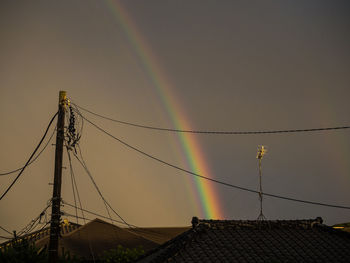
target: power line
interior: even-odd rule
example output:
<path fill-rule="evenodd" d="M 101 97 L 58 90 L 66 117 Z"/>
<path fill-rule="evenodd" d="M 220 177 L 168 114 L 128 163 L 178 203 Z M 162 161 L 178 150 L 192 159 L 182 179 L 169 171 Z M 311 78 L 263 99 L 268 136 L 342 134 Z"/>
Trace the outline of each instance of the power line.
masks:
<path fill-rule="evenodd" d="M 116 212 L 106 200 L 99 189 L 96 183 L 91 174 L 84 161 L 79 159 L 79 158 L 74 152 L 74 155 L 75 157 L 84 169 L 88 175 L 94 186 L 101 198 L 104 202 L 105 205 L 109 205 L 107 206 L 123 221 L 126 225 L 130 225 Z"/>
<path fill-rule="evenodd" d="M 77 196 L 79 203 L 82 216 L 83 217 L 78 216 L 77 209 L 76 207 L 76 214 L 75 217 L 77 221 L 77 225 L 78 223 L 78 218 L 81 219 L 83 219 L 84 224 L 86 224 L 86 217 L 85 217 L 79 193 L 75 177 L 72 164 L 70 155 L 69 151 L 69 147 L 68 144 L 66 145 L 67 153 L 69 158 L 71 177 L 72 181 L 71 179 L 73 190 L 73 195 L 74 193 L 74 187 L 75 187 L 77 194 Z M 95 261 L 94 256 L 93 249 L 92 249 L 90 237 L 88 233 L 87 232 L 88 238 L 88 243 L 91 256 L 92 254 L 93 261 Z M 74 198 L 75 206 L 76 206 L 76 201 L 75 196 L 74 194 Z M 63 204 L 63 199 L 62 202 Z"/>
<path fill-rule="evenodd" d="M 69 217 L 75 217 L 75 215 L 68 213 L 64 211 L 62 211 L 62 215 Z M 86 217 L 84 217 L 78 216 L 79 219 L 90 220 L 88 221 L 93 221 L 93 219 Z M 111 224 L 109 223 L 102 221 L 98 221 L 98 223 L 107 224 Z M 113 219 L 114 222 L 120 222 L 118 221 L 117 221 Z M 109 219 L 108 217 L 104 217 L 105 219 Z M 125 223 L 121 222 L 119 223 L 123 224 Z M 100 215 L 99 215 L 99 216 L 103 217 Z M 126 230 L 125 227 L 124 230 Z"/>
<path fill-rule="evenodd" d="M 86 164 L 82 155 L 81 149 L 79 144 L 77 144 L 78 149 L 79 153 L 82 163 L 84 166 L 84 168 L 88 174 L 88 175 L 90 178 L 95 187 L 103 201 L 108 215 L 113 225 L 113 221 L 109 210 L 107 204 L 107 202 L 100 191 L 89 170 L 88 169 Z M 122 217 L 118 214 L 116 213 L 121 220 L 126 223 Z M 77 157 L 76 155 L 75 157 Z"/>
<path fill-rule="evenodd" d="M 257 194 L 259 194 L 259 191 L 236 185 L 228 183 L 207 177 L 185 169 L 180 167 L 158 158 L 139 149 L 127 143 L 111 134 L 94 123 L 82 115 L 81 115 L 86 121 L 99 130 L 117 141 L 127 147 L 147 157 L 163 164 L 181 171 L 193 176 L 213 182 L 219 184 L 245 191 Z M 343 206 L 325 203 L 305 200 L 299 199 L 273 194 L 262 192 L 262 196 L 263 195 L 280 199 L 297 202 L 309 204 L 329 207 L 345 209 L 349 209 L 350 211 L 350 206 Z"/>
<path fill-rule="evenodd" d="M 35 156 L 33 160 L 29 162 L 27 166 L 28 166 L 35 162 L 47 147 L 50 142 L 52 138 L 55 133 L 56 128 L 55 128 L 50 136 L 50 137 L 46 143 L 41 151 Z M 8 172 L 2 173 L 0 173 L 0 176 L 7 175 L 17 172 L 24 168 L 24 166 L 22 167 Z"/>
<path fill-rule="evenodd" d="M 78 105 L 72 102 L 72 104 L 78 108 L 98 117 L 114 122 L 130 126 L 147 129 L 154 130 L 171 132 L 186 133 L 204 134 L 221 135 L 248 135 L 269 134 L 292 133 L 313 132 L 330 131 L 335 130 L 339 130 L 350 129 L 350 126 L 346 126 L 324 127 L 316 128 L 302 129 L 298 129 L 276 130 L 254 131 L 228 131 L 206 130 L 187 130 L 168 128 L 159 127 L 139 124 L 120 120 L 111 118 L 94 112 Z"/>
<path fill-rule="evenodd" d="M 68 213 L 64 211 L 61 211 L 61 214 L 68 217 L 74 218 L 78 217 L 76 218 L 82 219 L 85 223 L 86 221 L 87 220 L 91 221 L 93 220 L 84 216 L 78 216 Z"/>
<path fill-rule="evenodd" d="M 6 190 L 1 196 L 0 199 L 1 201 L 3 198 L 8 192 L 16 182 L 23 172 L 28 165 L 31 160 L 39 148 L 46 136 L 51 125 L 55 118 L 58 114 L 58 112 L 56 112 L 50 121 L 48 125 L 44 134 L 39 143 L 36 147 L 34 151 L 31 155 L 26 163 L 21 170 L 17 176 Z"/>
<path fill-rule="evenodd" d="M 139 227 L 135 225 L 130 224 L 126 224 L 123 222 L 118 220 L 112 219 L 112 221 L 117 223 L 129 226 L 129 230 L 141 233 L 146 233 L 161 236 L 166 236 L 162 233 L 156 232 L 156 231 L 144 228 Z M 83 210 L 83 211 L 96 216 L 106 219 L 110 219 L 110 218 L 94 212 L 84 209 L 82 209 L 66 202 L 64 201 L 62 201 L 64 205 L 66 205 L 76 209 Z M 64 215 L 71 217 L 75 217 L 75 216 L 66 212 L 64 212 Z M 92 220 L 88 218 L 84 218 L 86 219 L 91 221 Z M 77 216 L 79 217 L 77 218 L 83 218 L 81 217 Z M 103 223 L 105 223 L 104 221 Z"/>
<path fill-rule="evenodd" d="M 113 220 L 109 212 L 108 207 L 112 210 L 112 212 L 120 218 L 123 222 L 125 224 L 129 226 L 130 230 L 126 230 L 129 231 L 131 231 L 133 227 L 133 226 L 124 220 L 119 213 L 117 213 L 113 207 L 109 204 L 102 194 L 97 185 L 92 175 L 86 165 L 83 158 L 82 157 L 81 150 L 79 144 L 76 146 L 78 146 L 79 152 L 82 160 L 80 160 L 78 156 L 73 152 L 73 153 L 75 157 L 85 170 L 89 177 L 95 187 L 95 188 L 103 201 L 106 207 L 107 212 L 112 223 L 113 225 Z M 139 234 L 135 233 L 133 234 L 137 235 Z"/>
<path fill-rule="evenodd" d="M 41 219 L 45 214 L 47 210 L 51 205 L 51 203 L 50 201 L 47 205 L 36 218 L 32 219 L 28 224 L 19 231 L 18 230 L 17 236 L 19 237 L 23 236 L 27 234 L 34 229 L 40 224 Z"/>
<path fill-rule="evenodd" d="M 90 211 L 85 209 L 80 208 L 74 205 L 68 203 L 64 201 L 62 201 L 64 205 L 70 206 L 71 207 L 75 209 L 79 209 L 80 210 L 88 213 L 105 219 L 109 219 L 109 220 L 112 218 L 104 216 L 95 212 Z M 112 220 L 112 221 L 122 224 L 130 226 L 129 225 L 130 225 L 134 227 L 137 227 L 135 226 L 130 224 L 126 224 L 122 221 L 117 220 L 113 219 Z"/>
<path fill-rule="evenodd" d="M 143 234 L 151 234 L 155 236 L 162 237 L 168 237 L 166 234 L 155 231 L 150 229 L 138 227 L 133 225 L 129 225 L 128 224 L 129 228 L 123 228 L 123 230 L 130 232 L 135 235 L 143 237 L 142 233 Z M 83 210 L 86 212 L 103 218 L 108 219 L 110 219 L 108 217 L 100 215 L 90 211 L 86 210 Z M 62 211 L 62 213 L 64 216 L 71 217 L 75 217 L 75 215 L 73 215 L 64 211 Z M 82 219 L 92 221 L 93 219 L 85 217 L 78 216 L 79 219 Z M 123 222 L 113 219 L 113 221 L 121 224 L 125 224 Z M 102 221 L 97 221 L 98 223 L 105 224 L 109 224 L 109 223 Z M 65 203 L 66 205 L 68 204 L 66 203 Z"/>
<path fill-rule="evenodd" d="M 0 225 L 0 229 L 1 229 L 7 233 L 11 235 L 13 234 L 7 230 L 1 226 Z"/>
<path fill-rule="evenodd" d="M 75 180 L 74 173 L 72 165 L 71 157 L 69 152 L 68 145 L 66 145 L 66 147 L 69 163 L 70 167 L 71 181 L 73 193 L 74 202 L 76 209 L 75 208 L 76 217 L 76 221 L 78 225 L 78 214 L 77 205 L 75 189 Z"/>
<path fill-rule="evenodd" d="M 70 155 L 69 150 L 69 142 L 66 141 L 67 145 L 66 146 L 67 153 L 69 158 L 70 168 L 72 182 L 73 192 L 74 194 L 74 187 L 76 188 L 78 200 L 80 205 L 82 216 L 83 217 L 79 217 L 77 213 L 77 207 L 76 209 L 76 213 L 75 217 L 78 224 L 78 218 L 83 219 L 84 224 L 86 224 L 86 218 L 84 214 L 78 189 L 75 178 L 73 169 Z M 94 257 L 94 253 L 91 244 L 91 242 L 89 234 L 88 235 L 88 241 L 90 253 L 92 255 L 93 261 L 95 261 Z M 74 196 L 75 206 L 76 204 L 75 194 Z"/>
<path fill-rule="evenodd" d="M 69 151 L 67 148 L 67 153 L 69 157 L 70 168 L 72 181 L 73 185 L 73 191 L 75 187 L 76 191 L 77 197 L 81 211 L 83 218 L 85 217 L 82 206 L 82 202 L 81 201 L 79 192 L 76 181 L 74 172 Z M 84 219 L 84 223 L 86 224 L 86 222 Z M 75 202 L 77 201 L 75 200 L 74 200 Z"/>

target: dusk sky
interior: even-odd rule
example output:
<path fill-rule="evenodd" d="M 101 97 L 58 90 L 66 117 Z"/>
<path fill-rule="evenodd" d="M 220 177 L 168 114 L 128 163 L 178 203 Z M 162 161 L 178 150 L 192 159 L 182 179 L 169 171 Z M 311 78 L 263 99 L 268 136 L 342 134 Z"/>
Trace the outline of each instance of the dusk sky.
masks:
<path fill-rule="evenodd" d="M 41 138 L 52 116 L 57 112 L 58 92 L 64 89 L 73 102 L 94 112 L 119 120 L 151 126 L 182 129 L 240 131 L 302 129 L 350 125 L 350 1 L 295 0 L 267 1 L 151 0 L 137 1 L 93 0 L 57 1 L 5 1 L 0 3 L 0 117 L 1 123 L 0 150 L 0 174 L 18 168 L 26 162 Z M 269 151 L 262 161 L 263 191 L 289 197 L 350 207 L 350 130 L 287 134 L 253 135 L 191 135 L 142 129 L 111 122 L 81 111 L 84 116 L 117 137 L 149 154 L 175 165 L 217 180 L 257 190 L 259 182 L 256 154 L 258 145 L 266 145 Z M 127 222 L 140 226 L 189 226 L 192 217 L 219 219 L 256 219 L 259 214 L 259 195 L 207 182 L 201 195 L 199 184 L 192 176 L 150 159 L 124 146 L 85 122 L 80 145 L 85 161 L 101 191 L 113 207 Z M 52 195 L 54 152 L 53 140 L 37 161 L 27 168 L 8 194 L 0 202 L 0 226 L 12 231 L 21 229 L 40 213 Z M 350 210 L 323 207 L 264 197 L 264 214 L 267 219 L 307 219 L 321 216 L 326 224 L 350 222 Z M 73 164 L 83 208 L 107 215 L 103 203 L 76 159 Z M 69 166 L 65 152 L 62 189 L 62 199 L 73 204 Z M 1 195 L 17 175 L 0 176 Z M 74 214 L 72 209 L 66 206 L 61 209 Z"/>

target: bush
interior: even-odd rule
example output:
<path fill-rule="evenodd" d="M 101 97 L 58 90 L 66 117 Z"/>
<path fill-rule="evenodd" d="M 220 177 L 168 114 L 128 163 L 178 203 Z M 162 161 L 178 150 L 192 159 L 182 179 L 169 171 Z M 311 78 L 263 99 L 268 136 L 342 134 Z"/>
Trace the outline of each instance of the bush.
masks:
<path fill-rule="evenodd" d="M 6 247 L 0 250 L 0 263 L 46 263 L 48 260 L 48 254 L 46 249 L 39 249 L 35 247 L 34 243 L 24 239 L 13 242 L 11 246 Z M 100 259 L 96 260 L 98 262 L 114 263 L 118 263 L 133 262 L 139 257 L 144 254 L 144 250 L 140 247 L 131 249 L 119 245 L 117 249 L 113 249 L 104 252 Z M 63 255 L 59 258 L 59 262 L 64 263 L 74 263 L 87 262 L 87 260 L 81 259 L 74 256 L 72 257 L 69 252 L 62 251 Z"/>
<path fill-rule="evenodd" d="M 0 262 L 3 263 L 42 263 L 47 262 L 47 255 L 46 250 L 42 250 L 40 251 L 35 247 L 33 243 L 26 240 L 27 239 L 24 239 L 16 241 L 10 246 L 6 247 L 2 249 L 0 249 Z"/>
<path fill-rule="evenodd" d="M 117 263 L 132 262 L 136 260 L 139 257 L 144 254 L 144 250 L 141 247 L 132 249 L 126 248 L 120 245 L 118 245 L 117 249 L 112 249 L 108 251 L 105 251 L 102 257 L 101 258 L 102 262 L 111 263 Z"/>

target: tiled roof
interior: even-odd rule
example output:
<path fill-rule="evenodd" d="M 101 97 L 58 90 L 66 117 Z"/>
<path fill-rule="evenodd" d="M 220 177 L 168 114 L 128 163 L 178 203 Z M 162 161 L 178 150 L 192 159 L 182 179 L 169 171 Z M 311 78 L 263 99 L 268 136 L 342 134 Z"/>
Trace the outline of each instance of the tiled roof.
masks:
<path fill-rule="evenodd" d="M 350 234 L 324 225 L 323 226 L 321 217 L 314 220 L 283 220 L 271 221 L 265 220 L 261 221 L 217 220 L 199 220 L 194 217 L 193 224 L 193 228 L 164 244 L 157 249 L 143 257 L 139 262 L 350 262 Z"/>

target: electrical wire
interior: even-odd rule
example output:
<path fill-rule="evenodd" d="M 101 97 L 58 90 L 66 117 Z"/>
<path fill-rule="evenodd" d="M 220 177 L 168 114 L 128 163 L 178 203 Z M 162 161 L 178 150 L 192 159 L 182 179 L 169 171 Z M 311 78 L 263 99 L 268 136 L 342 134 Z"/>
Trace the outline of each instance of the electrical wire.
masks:
<path fill-rule="evenodd" d="M 3 198 L 8 192 L 16 182 L 23 172 L 28 165 L 31 160 L 39 148 L 46 136 L 51 125 L 55 118 L 58 114 L 58 112 L 56 112 L 50 121 L 48 125 L 44 134 L 39 143 L 36 147 L 34 151 L 31 155 L 26 163 L 21 169 L 21 170 L 17 176 L 6 190 L 1 196 L 0 199 L 1 201 Z"/>
<path fill-rule="evenodd" d="M 39 233 L 44 229 L 46 228 L 49 223 L 50 225 L 50 221 L 47 222 L 36 232 Z"/>
<path fill-rule="evenodd" d="M 152 155 L 141 150 L 135 147 L 116 137 L 110 133 L 100 127 L 82 115 L 81 115 L 85 120 L 97 129 L 114 139 L 125 146 L 147 157 L 165 165 L 181 171 L 193 176 L 213 182 L 222 185 L 257 194 L 261 193 L 259 191 L 240 186 L 228 183 L 204 176 L 194 172 L 185 169 L 170 163 Z M 262 195 L 280 199 L 297 202 L 334 208 L 346 209 L 350 210 L 350 206 L 344 206 L 332 204 L 311 201 L 293 198 L 270 193 L 262 192 Z"/>
<path fill-rule="evenodd" d="M 104 203 L 107 206 L 127 225 L 130 225 L 116 212 L 106 200 L 99 189 L 96 183 L 91 174 L 84 161 L 79 159 L 79 158 L 74 152 L 74 155 L 75 157 L 84 169 L 88 175 L 94 186 Z M 80 149 L 80 147 L 77 148 Z"/>
<path fill-rule="evenodd" d="M 38 219 L 35 219 L 37 220 L 31 222 L 27 229 L 26 229 L 23 231 L 18 233 L 17 236 L 18 237 L 22 237 L 28 234 L 28 233 L 30 234 L 39 224 L 40 223 Z"/>
<path fill-rule="evenodd" d="M 132 231 L 133 227 L 133 225 L 132 225 L 127 222 L 121 217 L 119 213 L 117 213 L 114 209 L 107 201 L 102 194 L 97 185 L 92 175 L 87 167 L 82 155 L 81 150 L 79 144 L 77 144 L 77 145 L 81 159 L 80 161 L 79 157 L 74 153 L 73 153 L 76 158 L 85 170 L 100 196 L 104 203 L 106 207 L 106 209 L 112 224 L 113 224 L 113 220 L 109 212 L 108 207 L 112 210 L 114 214 L 118 216 L 123 222 L 124 224 L 128 225 L 130 229 L 129 230 L 125 229 L 127 231 Z M 139 235 L 137 233 L 133 232 L 135 235 Z"/>
<path fill-rule="evenodd" d="M 77 213 L 77 208 L 75 217 L 77 221 L 77 225 L 78 223 L 78 218 L 81 219 L 83 219 L 84 224 L 86 224 L 86 217 L 85 217 L 79 193 L 75 178 L 71 160 L 70 153 L 69 152 L 71 148 L 72 150 L 71 146 L 68 141 L 64 141 L 66 142 L 66 148 L 69 159 L 71 175 L 73 191 L 74 193 L 74 187 L 75 187 L 77 194 L 78 199 L 82 215 L 82 217 L 78 216 Z M 92 256 L 93 262 L 95 262 L 95 257 L 94 252 L 92 247 L 89 233 L 87 233 L 88 237 L 88 243 L 91 256 Z M 76 202 L 75 198 L 74 196 L 74 201 Z"/>
<path fill-rule="evenodd" d="M 78 209 L 90 214 L 106 219 L 110 220 L 110 217 L 107 217 L 102 215 L 95 212 L 90 211 L 85 209 L 82 209 L 64 201 L 63 200 L 63 204 L 71 207 L 75 209 Z M 126 224 L 122 221 L 117 220 L 113 219 L 111 220 L 113 221 L 120 224 L 126 225 L 128 224 Z M 134 227 L 136 227 L 136 226 L 129 224 L 128 226 L 130 225 Z"/>
<path fill-rule="evenodd" d="M 28 166 L 35 162 L 47 147 L 51 140 L 54 134 L 55 134 L 56 128 L 55 128 L 50 136 L 49 140 L 46 143 L 39 153 L 34 157 L 32 161 L 29 162 L 27 166 Z M 24 168 L 23 167 L 25 166 L 21 167 L 17 169 L 7 172 L 3 173 L 0 173 L 0 176 L 8 175 L 19 171 Z"/>
<path fill-rule="evenodd" d="M 0 229 L 1 229 L 7 233 L 11 235 L 13 234 L 7 230 L 1 226 L 0 225 Z"/>
<path fill-rule="evenodd" d="M 65 216 L 73 218 L 76 218 L 76 215 L 71 214 L 64 211 L 61 211 L 61 213 L 64 217 Z M 93 219 L 88 218 L 84 216 L 77 216 L 78 218 L 83 220 L 84 222 L 88 221 L 92 221 Z"/>
<path fill-rule="evenodd" d="M 143 228 L 139 227 L 135 225 L 130 224 L 128 225 L 127 225 L 129 228 L 128 230 L 137 232 L 141 233 L 145 233 L 150 234 L 157 235 L 160 237 L 168 236 L 166 234 L 157 232 L 156 231 Z M 84 212 L 106 219 L 110 219 L 110 218 L 94 212 L 84 209 L 83 208 Z M 80 209 L 79 207 L 75 207 L 75 206 L 64 201 L 63 200 L 63 204 L 71 207 L 74 208 Z M 126 225 L 125 223 L 121 221 L 113 219 L 111 219 L 115 222 L 121 224 Z M 64 211 L 64 215 L 72 217 L 74 217 L 75 216 Z M 86 218 L 86 219 L 91 221 L 93 219 Z M 131 229 L 130 226 L 132 227 Z M 81 218 L 80 216 L 79 218 Z M 103 223 L 105 223 L 104 221 Z M 124 230 L 126 230 L 125 228 Z"/>
<path fill-rule="evenodd" d="M 70 167 L 71 181 L 73 194 L 75 207 L 76 207 L 75 211 L 76 215 L 76 221 L 78 225 L 78 212 L 76 198 L 75 188 L 75 184 L 74 183 L 75 179 L 73 179 L 74 177 L 74 173 L 72 165 L 71 157 L 69 151 L 68 146 L 66 146 L 67 153 Z"/>
<path fill-rule="evenodd" d="M 47 205 L 36 218 L 32 219 L 30 223 L 28 224 L 17 233 L 17 237 L 22 237 L 27 234 L 34 229 L 40 224 L 40 220 L 42 217 L 51 206 L 51 202 L 50 201 Z"/>
<path fill-rule="evenodd" d="M 62 215 L 69 217 L 75 217 L 75 215 L 71 215 L 73 214 L 68 213 L 65 211 L 61 211 L 62 213 Z M 78 216 L 78 218 L 87 220 L 92 221 L 93 221 L 93 219 L 86 217 L 83 218 L 83 217 Z M 110 224 L 109 223 L 102 221 L 98 221 L 98 223 L 106 224 Z M 104 217 L 104 218 L 109 219 L 108 217 Z M 124 230 L 128 231 L 129 232 L 128 230 L 124 228 Z M 118 221 L 113 220 L 113 221 L 118 222 Z M 125 223 L 120 223 L 123 224 Z"/>
<path fill-rule="evenodd" d="M 76 181 L 75 176 L 73 170 L 72 164 L 71 162 L 71 158 L 69 158 L 70 162 L 71 170 L 72 171 L 71 176 L 72 174 L 73 184 L 74 184 L 73 189 L 75 188 L 76 190 L 77 198 L 79 203 L 81 214 L 82 212 L 82 217 L 85 218 L 84 212 L 82 206 L 81 200 L 79 192 Z M 87 221 L 83 220 L 84 224 L 86 224 L 86 222 Z M 67 150 L 69 156 L 69 152 L 67 148 Z M 78 219 L 78 216 L 77 217 Z"/>
<path fill-rule="evenodd" d="M 18 241 L 18 239 L 27 238 L 27 236 L 30 236 L 31 234 L 38 233 L 42 232 L 45 227 L 46 229 L 47 225 L 51 222 L 46 222 L 40 229 L 30 234 L 24 234 L 26 235 L 17 236 L 16 238 L 10 237 L 12 238 L 6 237 L 1 237 L 6 239 L 9 240 L 2 244 L 4 245 L 11 243 L 17 239 Z M 1 246 L 0 248 L 1 250 Z"/>
<path fill-rule="evenodd" d="M 72 102 L 72 104 L 78 108 L 98 117 L 114 122 L 130 126 L 147 129 L 154 130 L 171 132 L 186 133 L 204 134 L 221 135 L 247 135 L 270 134 L 292 133 L 311 132 L 317 132 L 326 131 L 339 130 L 350 129 L 350 126 L 346 126 L 324 127 L 319 128 L 299 129 L 276 130 L 254 131 L 228 131 L 206 130 L 186 130 L 169 128 L 165 128 L 153 126 L 144 125 L 115 119 L 99 114 L 87 109 L 80 106 Z"/>
<path fill-rule="evenodd" d="M 77 146 L 78 148 L 80 157 L 82 162 L 84 166 L 86 171 L 88 171 L 88 174 L 96 189 L 99 193 L 103 201 L 108 215 L 113 225 L 113 223 L 112 218 L 109 210 L 107 204 L 107 202 L 102 195 L 102 194 L 99 189 L 93 178 L 91 174 L 87 168 L 87 166 L 82 155 L 82 153 L 79 143 Z M 119 217 L 123 220 L 119 215 L 117 216 Z"/>

